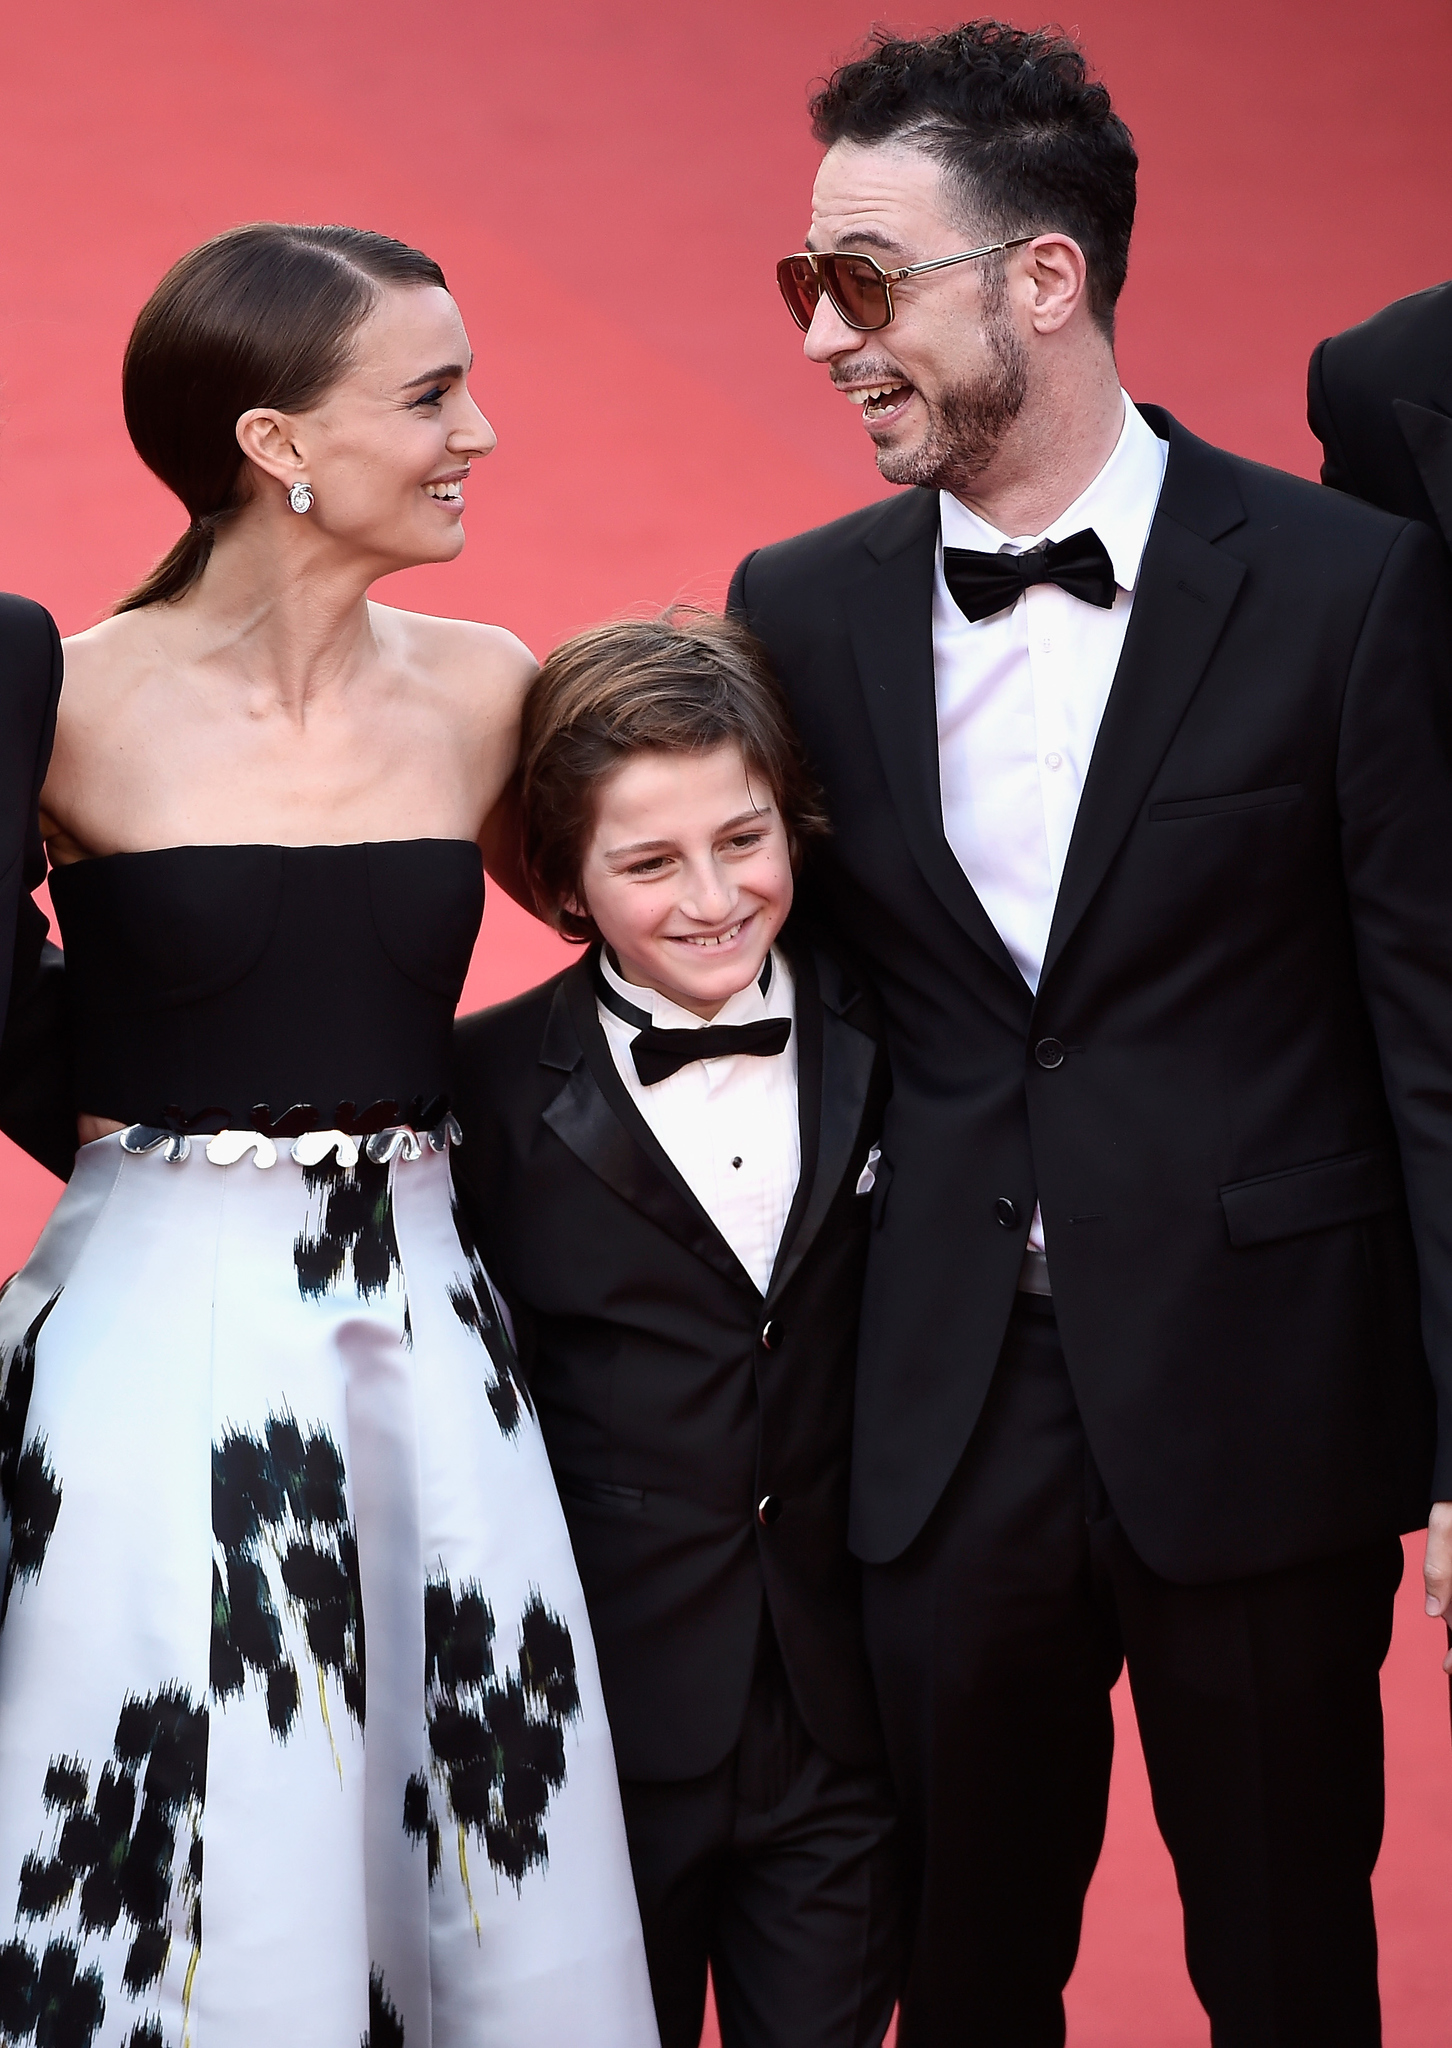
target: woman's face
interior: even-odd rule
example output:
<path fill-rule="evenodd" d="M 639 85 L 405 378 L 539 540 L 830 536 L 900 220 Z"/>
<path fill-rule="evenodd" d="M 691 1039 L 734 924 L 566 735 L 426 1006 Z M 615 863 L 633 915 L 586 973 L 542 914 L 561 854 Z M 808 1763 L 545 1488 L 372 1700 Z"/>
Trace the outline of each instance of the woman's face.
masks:
<path fill-rule="evenodd" d="M 313 490 L 313 507 L 305 516 L 318 530 L 381 561 L 380 571 L 454 558 L 464 546 L 463 513 L 471 465 L 493 450 L 497 438 L 467 390 L 472 354 L 459 310 L 449 293 L 438 286 L 385 289 L 355 335 L 350 369 L 316 406 L 303 415 L 279 416 L 282 430 L 267 452 L 277 458 L 265 466 L 286 488 L 295 476 Z"/>
<path fill-rule="evenodd" d="M 788 841 L 778 808 L 733 744 L 696 754 L 649 752 L 634 755 L 605 780 L 598 794 L 595 828 L 585 853 L 581 882 L 584 903 L 628 980 L 657 991 L 696 1015 L 711 1018 L 726 1000 L 757 977 L 792 904 L 793 882 Z"/>

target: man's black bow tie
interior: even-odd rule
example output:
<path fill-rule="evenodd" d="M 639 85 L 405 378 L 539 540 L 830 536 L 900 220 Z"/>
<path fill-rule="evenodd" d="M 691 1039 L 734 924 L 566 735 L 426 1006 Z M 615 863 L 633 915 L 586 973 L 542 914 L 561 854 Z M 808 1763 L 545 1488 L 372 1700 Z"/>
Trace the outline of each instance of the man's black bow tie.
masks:
<path fill-rule="evenodd" d="M 944 546 L 944 575 L 953 598 L 970 621 L 979 621 L 1008 607 L 1031 585 L 1052 581 L 1071 594 L 1101 608 L 1113 607 L 1117 586 L 1110 555 L 1096 532 L 1090 527 L 1044 547 L 1020 554 L 986 552 Z"/>
<path fill-rule="evenodd" d="M 771 1056 L 783 1052 L 790 1038 L 791 1019 L 773 1018 L 737 1025 L 707 1025 L 700 1029 L 673 1029 L 649 1025 L 640 1031 L 629 1047 L 641 1084 L 649 1086 L 667 1078 L 694 1061 L 740 1054 Z"/>

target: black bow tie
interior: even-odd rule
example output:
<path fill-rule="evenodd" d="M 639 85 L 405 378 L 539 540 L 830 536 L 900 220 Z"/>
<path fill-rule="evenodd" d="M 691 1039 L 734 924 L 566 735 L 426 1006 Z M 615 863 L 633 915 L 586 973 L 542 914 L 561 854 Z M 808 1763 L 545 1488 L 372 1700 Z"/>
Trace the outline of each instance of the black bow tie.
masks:
<path fill-rule="evenodd" d="M 774 1018 L 738 1025 L 708 1025 L 700 1029 L 672 1029 L 649 1025 L 632 1041 L 630 1049 L 640 1082 L 647 1087 L 665 1079 L 694 1061 L 740 1054 L 773 1056 L 784 1051 L 791 1033 L 791 1019 Z"/>
<path fill-rule="evenodd" d="M 651 1021 L 649 1013 L 630 1003 L 604 976 L 597 956 L 592 974 L 598 999 L 612 1014 L 639 1028 L 630 1048 L 641 1085 L 649 1086 L 667 1078 L 694 1061 L 740 1054 L 772 1056 L 783 1052 L 791 1035 L 791 1019 L 773 1018 L 740 1025 L 706 1025 L 700 1029 L 656 1027 Z M 768 953 L 757 984 L 765 996 L 772 980 L 772 960 Z"/>
<path fill-rule="evenodd" d="M 970 621 L 978 621 L 1009 607 L 1029 586 L 1051 581 L 1079 599 L 1105 609 L 1113 606 L 1117 586 L 1110 555 L 1096 532 L 1090 527 L 1044 547 L 1020 554 L 992 553 L 944 546 L 944 575 L 953 598 Z"/>

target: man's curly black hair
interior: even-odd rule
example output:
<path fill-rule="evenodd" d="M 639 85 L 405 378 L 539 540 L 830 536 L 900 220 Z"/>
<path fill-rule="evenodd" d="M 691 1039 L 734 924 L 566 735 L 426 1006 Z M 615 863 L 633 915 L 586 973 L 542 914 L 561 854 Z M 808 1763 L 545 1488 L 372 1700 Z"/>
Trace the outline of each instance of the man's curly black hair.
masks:
<path fill-rule="evenodd" d="M 1084 53 L 1056 28 L 1027 30 L 984 18 L 917 41 L 875 32 L 865 53 L 840 66 L 810 99 L 813 132 L 822 144 L 909 141 L 939 162 L 960 194 L 967 225 L 995 238 L 1054 229 L 1074 237 L 1087 259 L 1091 311 L 1105 332 L 1112 335 L 1115 305 L 1124 282 L 1135 209 L 1137 159 L 1130 131 L 1114 112 L 1105 86 L 1090 79 Z"/>

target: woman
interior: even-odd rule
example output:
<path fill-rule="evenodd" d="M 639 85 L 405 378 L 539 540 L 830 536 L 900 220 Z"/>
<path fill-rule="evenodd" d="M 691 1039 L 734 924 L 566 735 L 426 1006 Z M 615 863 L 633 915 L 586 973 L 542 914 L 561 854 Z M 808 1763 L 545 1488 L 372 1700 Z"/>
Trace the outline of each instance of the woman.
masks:
<path fill-rule="evenodd" d="M 16 1936 L 0 1950 L 0 2036 L 162 2048 L 289 2041 L 320 2048 L 653 2043 L 655 2036 L 606 1723 L 582 1597 L 544 1453 L 485 1274 L 452 1217 L 445 1087 L 450 1025 L 482 911 L 482 865 L 508 862 L 518 703 L 533 663 L 507 632 L 380 607 L 365 595 L 379 575 L 460 552 L 465 480 L 495 438 L 467 391 L 470 346 L 439 268 L 416 250 L 358 230 L 255 225 L 218 237 L 178 263 L 140 315 L 125 358 L 125 415 L 138 450 L 191 514 L 178 545 L 109 620 L 71 641 L 53 763 L 41 800 L 72 995 L 81 1145 L 75 1175 L 30 1261 L 0 1303 L 0 1475 L 12 1529 L 0 1650 L 0 1913 L 16 1903 Z"/>

